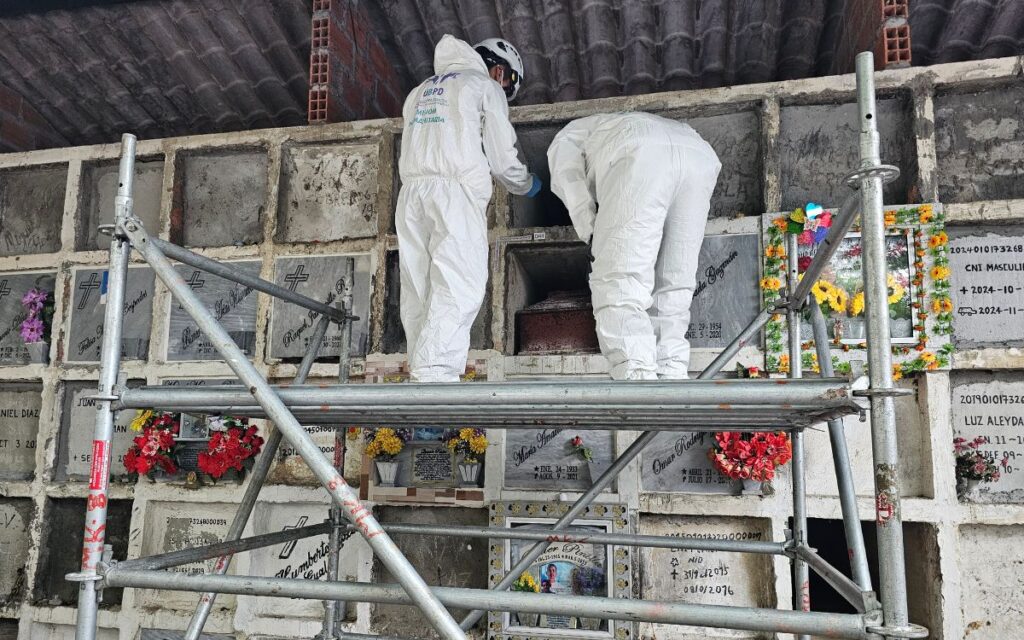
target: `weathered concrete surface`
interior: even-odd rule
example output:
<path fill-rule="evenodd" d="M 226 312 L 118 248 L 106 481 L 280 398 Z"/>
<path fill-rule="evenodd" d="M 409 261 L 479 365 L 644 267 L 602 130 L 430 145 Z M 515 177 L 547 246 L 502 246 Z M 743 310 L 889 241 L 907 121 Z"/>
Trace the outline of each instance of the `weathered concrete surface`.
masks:
<path fill-rule="evenodd" d="M 486 540 L 451 537 L 396 535 L 391 537 L 429 585 L 487 589 L 487 567 L 488 549 Z M 385 524 L 392 523 L 440 524 L 486 526 L 489 517 L 486 510 L 454 508 L 421 508 L 383 507 L 380 513 L 380 521 Z M 387 605 L 374 605 L 371 625 L 380 634 L 408 637 L 436 637 L 428 622 L 416 609 L 405 606 Z M 375 582 L 392 583 L 397 582 L 380 563 L 375 562 Z M 448 609 L 458 621 L 469 611 L 455 608 Z"/>
<path fill-rule="evenodd" d="M 65 574 L 80 570 L 86 505 L 85 499 L 63 498 L 49 500 L 44 515 L 42 545 L 48 552 L 41 554 L 35 578 L 32 601 L 41 605 L 73 605 L 77 602 L 78 584 L 65 580 Z M 127 553 L 132 506 L 131 500 L 109 500 L 106 529 L 106 543 L 112 545 L 114 558 L 125 558 Z M 107 608 L 121 604 L 123 588 L 105 589 L 102 607 Z"/>
<path fill-rule="evenodd" d="M 400 313 L 400 272 L 398 251 L 387 251 L 386 258 L 384 309 L 382 317 L 383 333 L 381 351 L 385 353 L 407 352 L 407 344 Z M 491 324 L 491 284 L 489 278 L 484 301 L 471 329 L 470 349 L 490 349 L 492 344 L 490 328 Z"/>
<path fill-rule="evenodd" d="M 33 517 L 33 505 L 31 499 L 1 499 L 0 504 L 0 607 L 6 607 L 20 601 L 26 589 L 26 566 L 30 550 L 30 527 Z M 4 638 L 1 631 L 0 638 Z"/>
<path fill-rule="evenodd" d="M 30 636 L 32 640 L 75 640 L 76 629 L 74 625 L 68 624 L 57 624 L 35 623 L 31 626 Z M 119 634 L 118 629 L 97 627 L 97 640 L 118 640 Z M 0 632 L 0 639 L 4 638 L 2 632 Z"/>
<path fill-rule="evenodd" d="M 998 200 L 1024 197 L 1024 182 L 1019 178 L 1024 171 L 1024 124 L 1024 85 L 1018 83 L 977 92 L 965 93 L 958 92 L 940 93 L 935 97 L 935 139 L 937 162 L 939 199 L 943 202 L 968 202 L 982 200 Z"/>
<path fill-rule="evenodd" d="M 198 154 L 188 154 L 179 159 L 179 173 L 175 211 L 172 215 L 172 232 L 177 230 L 175 223 L 179 225 L 182 243 L 191 247 L 209 247 L 254 244 L 262 240 L 262 218 L 267 205 L 267 186 L 268 156 L 265 150 L 227 150 Z"/>
<path fill-rule="evenodd" d="M 18 620 L 0 619 L 0 640 L 17 640 L 18 632 Z"/>
<path fill-rule="evenodd" d="M 812 201 L 828 207 L 841 205 L 843 200 L 851 191 L 842 181 L 843 176 L 859 167 L 859 137 L 857 104 L 852 102 L 842 104 L 786 105 L 781 108 L 779 145 L 782 200 L 783 209 L 792 209 Z M 908 98 L 879 98 L 876 113 L 881 146 L 882 163 L 897 165 L 901 171 L 900 178 L 884 187 L 885 202 L 908 202 L 909 191 L 916 174 L 916 153 L 912 127 L 912 112 Z"/>
<path fill-rule="evenodd" d="M 301 146 L 288 148 L 282 155 L 281 182 L 278 210 L 278 227 L 275 240 L 279 242 L 319 242 L 349 238 L 371 237 L 377 235 L 377 220 L 375 208 L 378 180 L 378 144 L 362 144 Z"/>
<path fill-rule="evenodd" d="M 82 172 L 82 184 L 80 188 L 79 216 L 77 221 L 75 248 L 79 250 L 106 249 L 109 245 L 109 236 L 96 233 L 100 224 L 112 224 L 114 219 L 114 205 L 118 187 L 118 162 L 103 162 L 84 166 Z M 160 216 L 163 191 L 164 159 L 136 161 L 133 188 L 133 212 L 143 223 L 148 233 L 155 236 L 160 232 Z"/>
<path fill-rule="evenodd" d="M 590 271 L 589 250 L 580 243 L 523 246 L 509 245 L 506 249 L 505 320 L 506 347 L 512 356 L 519 348 L 515 320 L 516 312 L 546 299 L 550 293 L 558 291 L 589 291 L 588 276 Z"/>
<path fill-rule="evenodd" d="M 1024 525 L 1004 526 L 969 525 L 960 528 L 959 564 L 961 573 L 961 603 L 963 618 L 962 637 L 971 640 L 1001 640 L 1020 636 L 1021 622 L 1024 618 L 1024 599 L 1020 598 L 1024 590 L 1024 547 L 1019 543 L 1024 537 Z"/>
<path fill-rule="evenodd" d="M 768 556 L 727 552 L 708 552 L 679 549 L 642 549 L 641 596 L 645 598 L 699 604 L 757 607 L 771 607 L 774 603 L 774 594 L 770 588 L 772 580 L 772 563 Z M 770 524 L 765 520 L 745 518 L 672 516 L 643 515 L 640 520 L 640 535 L 694 536 L 723 540 L 770 541 Z M 757 638 L 758 633 L 706 628 L 641 623 L 641 637 L 655 637 L 673 640 L 703 640 L 707 638 Z"/>
<path fill-rule="evenodd" d="M 57 252 L 61 247 L 61 232 L 67 177 L 67 165 L 56 167 L 36 167 L 19 170 L 7 170 L 0 172 L 0 256 Z"/>

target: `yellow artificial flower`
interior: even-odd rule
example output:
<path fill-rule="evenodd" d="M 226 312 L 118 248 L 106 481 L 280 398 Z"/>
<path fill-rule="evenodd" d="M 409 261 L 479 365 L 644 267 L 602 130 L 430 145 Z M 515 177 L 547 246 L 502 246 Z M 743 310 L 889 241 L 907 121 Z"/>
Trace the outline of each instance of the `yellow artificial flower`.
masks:
<path fill-rule="evenodd" d="M 918 207 L 918 210 L 920 223 L 925 224 L 929 223 L 933 219 L 934 215 L 932 205 L 928 204 L 925 204 Z"/>
<path fill-rule="evenodd" d="M 934 361 L 927 363 L 926 368 L 928 370 L 937 370 L 939 367 L 939 362 L 937 361 Z"/>
<path fill-rule="evenodd" d="M 920 356 L 922 360 L 926 363 L 936 362 L 936 357 L 933 353 L 925 351 Z"/>
<path fill-rule="evenodd" d="M 464 440 L 468 440 L 474 436 L 474 428 L 462 428 L 459 432 L 459 438 Z"/>
<path fill-rule="evenodd" d="M 888 304 L 892 305 L 898 303 L 904 296 L 905 292 L 905 288 L 901 286 L 892 274 L 887 275 L 887 285 L 889 290 L 888 299 Z"/>
<path fill-rule="evenodd" d="M 892 211 L 886 211 L 884 215 L 884 226 L 891 226 L 895 224 L 897 219 L 896 212 Z"/>
<path fill-rule="evenodd" d="M 141 431 L 146 425 L 153 415 L 153 410 L 137 410 L 136 416 L 129 425 L 130 429 L 134 431 Z"/>
<path fill-rule="evenodd" d="M 478 454 L 482 454 L 486 452 L 488 442 L 486 437 L 482 435 L 476 435 L 469 439 L 469 447 L 472 452 Z"/>
<path fill-rule="evenodd" d="M 782 373 L 790 373 L 790 360 L 789 355 L 784 354 L 779 357 L 778 371 Z"/>
<path fill-rule="evenodd" d="M 949 313 L 953 311 L 953 304 L 950 298 L 941 298 L 941 308 L 942 312 Z"/>
<path fill-rule="evenodd" d="M 859 315 L 864 311 L 865 303 L 864 291 L 859 291 L 853 298 L 850 305 L 850 315 L 854 317 Z"/>
<path fill-rule="evenodd" d="M 788 222 L 785 216 L 781 216 L 773 220 L 773 225 L 782 231 L 786 231 L 788 226 Z"/>
<path fill-rule="evenodd" d="M 779 278 L 771 277 L 766 277 L 761 279 L 760 284 L 761 288 L 767 290 L 777 290 L 782 288 L 782 283 Z"/>
<path fill-rule="evenodd" d="M 832 284 L 825 280 L 819 280 L 811 287 L 811 291 L 817 303 L 820 305 L 831 298 L 831 291 L 833 288 Z"/>
<path fill-rule="evenodd" d="M 894 364 L 893 367 L 892 376 L 894 381 L 898 381 L 903 377 L 902 373 L 901 364 Z"/>
<path fill-rule="evenodd" d="M 839 287 L 833 287 L 830 293 L 828 300 L 830 307 L 837 312 L 844 312 L 847 307 L 849 299 L 848 293 L 843 289 Z"/>
<path fill-rule="evenodd" d="M 933 281 L 944 280 L 948 278 L 950 274 L 949 268 L 942 266 L 936 266 L 931 269 L 930 275 Z"/>
<path fill-rule="evenodd" d="M 940 232 L 930 237 L 929 242 L 929 247 L 933 249 L 945 245 L 948 241 L 948 235 L 944 232 Z"/>

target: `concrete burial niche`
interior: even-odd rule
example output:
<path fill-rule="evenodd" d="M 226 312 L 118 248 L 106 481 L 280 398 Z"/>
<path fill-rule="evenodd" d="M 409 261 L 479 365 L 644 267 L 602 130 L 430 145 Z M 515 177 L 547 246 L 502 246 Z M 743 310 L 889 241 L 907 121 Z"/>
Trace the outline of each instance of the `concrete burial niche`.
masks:
<path fill-rule="evenodd" d="M 543 183 L 542 191 L 534 198 L 512 197 L 511 201 L 509 226 L 515 228 L 528 227 L 567 226 L 572 224 L 567 211 L 561 200 L 551 191 L 550 171 L 546 154 L 552 140 L 566 123 L 556 124 L 521 124 L 515 126 L 519 143 L 522 150 L 520 157 L 525 163 L 530 171 L 536 174 Z"/>
<path fill-rule="evenodd" d="M 18 620 L 0 619 L 0 640 L 17 640 L 18 634 Z"/>
<path fill-rule="evenodd" d="M 114 206 L 119 184 L 119 161 L 107 161 L 83 165 L 79 199 L 79 205 L 75 234 L 75 249 L 81 251 L 109 248 L 109 236 L 97 233 L 97 226 L 104 224 L 112 224 L 114 219 Z M 155 236 L 160 232 L 160 216 L 163 187 L 164 158 L 136 160 L 133 188 L 133 212 L 143 223 L 148 233 Z"/>
<path fill-rule="evenodd" d="M 959 528 L 959 564 L 961 581 L 962 637 L 972 640 L 1001 640 L 1021 637 L 1021 595 L 1024 589 L 1024 525 L 966 525 Z"/>
<path fill-rule="evenodd" d="M 30 637 L 33 640 L 76 640 L 76 629 L 74 625 L 56 624 L 33 622 L 31 626 Z M 119 636 L 119 632 L 117 629 L 98 627 L 96 636 L 97 640 L 118 640 Z M 4 639 L 2 633 L 0 633 L 0 639 Z"/>
<path fill-rule="evenodd" d="M 183 631 L 163 629 L 142 629 L 138 640 L 184 640 L 185 632 Z M 235 640 L 236 636 L 233 634 L 203 633 L 199 635 L 199 640 Z"/>
<path fill-rule="evenodd" d="M 905 497 L 932 497 L 933 475 L 930 436 L 924 414 L 917 402 L 917 393 L 916 395 L 895 397 L 893 401 L 896 413 L 900 479 L 900 494 Z M 829 434 L 825 424 L 805 430 L 804 440 L 807 459 L 807 486 L 809 495 L 838 496 L 838 492 Z M 843 418 L 856 492 L 858 496 L 870 497 L 874 495 L 874 488 L 870 415 L 863 422 L 856 415 Z M 895 383 L 897 387 L 914 390 L 917 382 L 905 379 Z M 784 473 L 789 474 L 788 465 Z"/>
<path fill-rule="evenodd" d="M 778 145 L 781 164 L 779 168 L 783 209 L 792 209 L 813 201 L 827 207 L 841 206 L 843 199 L 852 192 L 842 180 L 843 176 L 859 167 L 859 117 L 856 101 L 839 104 L 784 104 L 781 109 Z M 914 130 L 910 96 L 900 95 L 878 98 L 876 108 L 877 124 L 880 138 L 882 163 L 897 165 L 902 172 L 899 178 L 884 187 L 885 202 L 908 202 L 908 190 L 915 184 L 917 172 L 915 137 L 907 133 Z"/>
<path fill-rule="evenodd" d="M 319 242 L 352 238 L 373 237 L 377 235 L 376 203 L 378 192 L 379 146 L 376 142 L 346 144 L 286 146 L 282 154 L 281 180 L 278 210 L 278 228 L 275 238 L 276 242 Z"/>
<path fill-rule="evenodd" d="M 936 528 L 929 523 L 903 522 L 903 529 L 906 567 L 905 571 L 908 587 L 908 609 L 910 622 L 928 627 L 933 637 L 941 636 L 942 612 L 940 562 Z M 852 576 L 842 520 L 808 518 L 808 543 L 823 558 L 847 576 Z M 837 613 L 856 613 L 855 609 L 812 570 L 810 580 L 810 598 L 813 611 Z M 867 521 L 861 523 L 873 588 L 878 592 L 878 554 L 875 522 Z"/>
<path fill-rule="evenodd" d="M 406 352 L 408 348 L 400 312 L 400 267 L 398 251 L 388 251 L 386 255 L 385 288 L 383 320 L 384 327 L 381 348 L 382 353 L 397 353 Z M 470 349 L 491 349 L 491 284 L 489 279 L 484 300 L 471 330 Z"/>
<path fill-rule="evenodd" d="M 80 570 L 86 507 L 85 499 L 63 498 L 59 499 L 47 499 L 44 512 L 42 537 L 40 546 L 47 553 L 41 553 L 37 569 L 33 594 L 33 603 L 38 606 L 77 606 L 78 584 L 65 580 L 65 574 Z M 106 527 L 106 543 L 113 545 L 113 558 L 124 559 L 127 553 L 132 507 L 132 500 L 109 500 Z M 120 605 L 122 597 L 122 588 L 106 589 L 101 607 L 110 607 Z"/>
<path fill-rule="evenodd" d="M 485 540 L 454 537 L 426 536 L 396 533 L 392 538 L 421 576 L 431 585 L 483 589 L 487 589 L 487 575 L 488 546 Z M 383 507 L 380 511 L 380 520 L 383 524 L 396 523 L 413 523 L 417 524 L 487 526 L 488 516 L 487 510 L 443 507 L 429 508 Z M 373 606 L 371 628 L 373 633 L 403 637 L 433 637 L 432 627 L 417 609 L 406 606 L 378 604 Z M 376 560 L 374 566 L 374 582 L 394 584 L 397 580 Z M 469 610 L 448 608 L 457 621 L 462 619 Z"/>
<path fill-rule="evenodd" d="M 65 381 L 61 388 L 61 412 L 57 459 L 54 471 L 54 481 L 86 481 L 91 471 L 92 455 L 92 442 L 96 418 L 96 401 L 91 397 L 97 394 L 98 383 L 94 381 Z M 111 445 L 112 457 L 110 468 L 110 479 L 115 482 L 132 482 L 123 464 L 124 456 L 137 434 L 128 427 L 135 416 L 135 410 L 123 410 L 116 413 Z M 144 386 L 145 380 L 128 380 L 127 387 Z"/>
<path fill-rule="evenodd" d="M 42 405 L 41 385 L 29 383 L 8 383 L 0 385 L 0 480 L 31 480 L 35 475 L 35 459 L 38 443 L 39 418 Z"/>
<path fill-rule="evenodd" d="M 171 214 L 171 241 L 190 247 L 209 247 L 256 244 L 262 240 L 262 218 L 267 205 L 267 175 L 269 162 L 266 149 L 255 148 L 196 151 L 181 154 L 177 157 L 174 190 L 174 202 Z"/>
<path fill-rule="evenodd" d="M 25 590 L 26 564 L 29 556 L 31 528 L 34 508 L 32 499 L 13 498 L 0 500 L 0 608 L 14 605 L 22 599 Z"/>
<path fill-rule="evenodd" d="M 934 99 L 938 197 L 941 202 L 967 202 L 983 200 L 1015 199 L 1024 197 L 1024 183 L 1019 179 L 1024 170 L 1024 156 L 1020 151 L 1024 138 L 1024 85 L 1016 83 L 1008 86 L 999 86 L 973 92 L 951 91 L 938 91 Z"/>
<path fill-rule="evenodd" d="M 641 596 L 645 599 L 703 604 L 749 607 L 775 607 L 774 577 L 771 558 L 765 555 L 719 552 L 694 551 L 681 549 L 643 548 L 640 578 Z M 743 541 L 769 541 L 771 537 L 769 520 L 753 518 L 672 516 L 642 515 L 640 521 L 640 535 L 696 536 L 712 539 Z M 641 623 L 640 637 L 673 640 L 704 640 L 708 638 L 759 638 L 764 634 L 707 628 Z"/>
<path fill-rule="evenodd" d="M 67 176 L 67 165 L 55 166 L 44 166 L 0 171 L 0 256 L 8 256 L 57 252 L 61 247 L 61 231 Z"/>
<path fill-rule="evenodd" d="M 589 298 L 589 283 L 590 261 L 587 247 L 578 242 L 573 244 L 509 245 L 505 248 L 506 268 L 505 319 L 506 352 L 509 356 L 520 352 L 520 343 L 515 313 L 543 300 L 556 292 L 585 292 Z M 588 328 L 581 326 L 581 330 L 593 331 L 592 325 Z"/>

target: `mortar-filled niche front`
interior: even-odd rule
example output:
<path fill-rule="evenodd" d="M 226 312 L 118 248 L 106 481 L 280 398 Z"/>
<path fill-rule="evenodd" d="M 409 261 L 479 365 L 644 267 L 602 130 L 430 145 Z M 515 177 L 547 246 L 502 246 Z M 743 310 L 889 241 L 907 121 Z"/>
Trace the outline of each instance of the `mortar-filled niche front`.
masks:
<path fill-rule="evenodd" d="M 580 243 L 562 243 L 535 245 L 513 245 L 507 247 L 505 256 L 506 266 L 505 320 L 506 350 L 510 355 L 532 355 L 582 353 L 596 353 L 598 349 L 588 281 L 591 265 L 588 248 Z"/>

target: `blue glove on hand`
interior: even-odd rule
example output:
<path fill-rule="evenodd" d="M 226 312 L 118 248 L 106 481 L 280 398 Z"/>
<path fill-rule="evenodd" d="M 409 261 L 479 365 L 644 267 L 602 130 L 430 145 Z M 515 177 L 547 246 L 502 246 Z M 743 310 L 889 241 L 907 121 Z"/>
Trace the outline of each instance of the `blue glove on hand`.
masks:
<path fill-rule="evenodd" d="M 525 195 L 529 198 L 533 198 L 540 192 L 542 187 L 542 183 L 540 179 L 535 175 L 531 174 L 533 179 L 532 185 L 530 189 Z"/>

